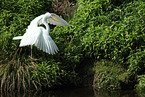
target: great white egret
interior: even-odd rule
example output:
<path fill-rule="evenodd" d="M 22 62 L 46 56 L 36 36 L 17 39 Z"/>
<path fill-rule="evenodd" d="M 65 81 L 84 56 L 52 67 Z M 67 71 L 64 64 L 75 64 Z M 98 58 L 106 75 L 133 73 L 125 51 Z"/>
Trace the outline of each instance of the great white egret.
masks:
<path fill-rule="evenodd" d="M 20 44 L 19 46 L 21 47 L 29 45 L 31 45 L 31 58 L 32 56 L 32 46 L 33 44 L 38 48 L 41 50 L 42 50 L 47 53 L 52 54 L 52 55 L 58 52 L 58 48 L 54 41 L 52 39 L 49 34 L 50 30 L 50 28 L 48 24 L 49 23 L 54 25 L 65 26 L 69 26 L 69 24 L 63 19 L 57 15 L 56 14 L 47 12 L 47 13 L 41 15 L 37 17 L 33 20 L 32 20 L 30 24 L 26 30 L 26 33 L 22 36 L 18 36 L 13 38 L 13 40 L 21 39 Z M 46 28 L 45 28 L 39 25 L 44 24 Z"/>

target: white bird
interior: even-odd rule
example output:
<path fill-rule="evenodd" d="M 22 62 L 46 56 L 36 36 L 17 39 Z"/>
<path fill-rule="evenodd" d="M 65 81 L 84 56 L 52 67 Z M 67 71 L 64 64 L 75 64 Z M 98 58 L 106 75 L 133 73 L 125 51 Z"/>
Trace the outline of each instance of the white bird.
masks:
<path fill-rule="evenodd" d="M 21 47 L 29 45 L 31 45 L 31 58 L 32 56 L 32 46 L 33 44 L 38 48 L 41 50 L 42 50 L 47 53 L 52 54 L 52 55 L 58 52 L 58 48 L 54 41 L 52 39 L 49 34 L 50 30 L 50 28 L 48 24 L 49 23 L 54 25 L 65 26 L 69 26 L 69 25 L 65 20 L 53 13 L 51 13 L 47 12 L 47 13 L 41 15 L 37 17 L 33 20 L 31 22 L 29 26 L 28 25 L 28 29 L 26 29 L 26 33 L 22 36 L 18 36 L 13 38 L 13 40 L 21 39 L 20 44 L 19 46 Z M 46 28 L 46 29 L 43 27 L 39 25 L 44 24 Z"/>

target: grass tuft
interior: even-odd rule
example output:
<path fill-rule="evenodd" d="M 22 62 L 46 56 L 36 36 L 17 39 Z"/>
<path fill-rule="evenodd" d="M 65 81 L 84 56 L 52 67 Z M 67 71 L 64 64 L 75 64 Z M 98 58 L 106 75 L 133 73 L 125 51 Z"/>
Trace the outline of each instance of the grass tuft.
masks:
<path fill-rule="evenodd" d="M 31 82 L 31 72 L 30 70 L 34 68 L 32 65 L 29 65 L 25 63 L 23 63 L 27 61 L 21 62 L 19 58 L 18 60 L 14 60 L 8 63 L 9 64 L 4 64 L 0 65 L 0 70 L 1 86 L 1 91 L 8 91 L 13 92 L 11 91 L 17 90 L 19 93 L 22 89 L 25 93 L 26 90 L 31 88 L 32 85 L 30 84 L 35 84 Z"/>

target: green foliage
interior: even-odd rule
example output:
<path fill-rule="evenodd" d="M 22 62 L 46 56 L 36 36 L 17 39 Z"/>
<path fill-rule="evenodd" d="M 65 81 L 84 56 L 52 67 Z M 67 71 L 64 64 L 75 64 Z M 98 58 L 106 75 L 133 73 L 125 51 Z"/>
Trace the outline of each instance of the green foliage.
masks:
<path fill-rule="evenodd" d="M 138 76 L 139 78 L 139 83 L 136 88 L 138 91 L 145 91 L 145 75 L 140 75 Z"/>
<path fill-rule="evenodd" d="M 144 43 L 143 32 L 144 27 L 145 27 L 143 22 L 139 22 L 141 21 L 145 21 L 144 17 L 142 17 L 143 15 L 143 13 L 139 13 L 145 5 L 138 5 L 141 3 L 134 2 L 136 3 L 131 4 L 133 3 L 128 4 L 123 8 L 122 9 L 118 8 L 115 9 L 106 15 L 104 16 L 103 14 L 101 17 L 99 16 L 95 16 L 100 18 L 100 19 L 95 21 L 104 20 L 100 22 L 103 23 L 105 23 L 100 25 L 98 23 L 97 27 L 93 27 L 94 23 L 90 23 L 91 27 L 88 27 L 88 33 L 85 34 L 82 40 L 83 45 L 87 46 L 85 45 L 88 43 L 90 44 L 86 45 L 89 47 L 84 47 L 84 51 L 89 52 L 93 51 L 94 56 L 100 58 L 100 57 L 112 59 L 116 61 L 116 60 L 123 63 L 126 62 L 127 58 L 130 54 L 131 53 L 130 51 L 136 52 L 137 49 L 143 47 Z M 135 10 L 133 10 L 133 4 L 138 8 Z M 90 48 L 91 46 L 92 50 L 86 48 Z M 89 40 L 92 39 L 93 41 Z M 129 11 L 132 10 L 131 12 Z M 104 21 L 109 21 L 107 22 Z"/>
<path fill-rule="evenodd" d="M 25 13 L 33 14 L 35 17 L 35 15 L 39 15 L 46 12 L 47 11 L 51 11 L 52 6 L 51 5 L 53 1 L 54 0 L 10 0 L 12 1 L 5 0 L 1 0 L 2 3 L 1 6 L 2 11 L 3 9 L 11 11 L 13 13 L 23 13 L 27 14 Z M 49 9 L 48 7 L 49 5 Z"/>
<path fill-rule="evenodd" d="M 134 74 L 133 72 L 135 71 L 135 74 L 142 73 L 143 73 L 145 67 L 143 62 L 144 56 L 142 53 L 145 48 L 145 42 L 144 38 L 145 26 L 145 8 L 145 2 L 141 0 L 136 1 L 134 0 L 124 0 L 124 2 L 121 2 L 122 0 L 117 1 L 117 0 L 113 2 L 112 0 L 79 0 L 78 4 L 79 6 L 75 15 L 73 19 L 69 22 L 71 26 L 69 27 L 56 27 L 53 31 L 56 43 L 57 43 L 60 50 L 60 51 L 59 55 L 64 56 L 63 58 L 57 57 L 57 59 L 63 61 L 65 65 L 69 67 L 74 69 L 80 65 L 82 61 L 83 61 L 88 58 L 102 59 L 106 59 L 117 62 L 129 70 L 122 74 L 122 75 L 120 80 L 128 78 L 130 78 L 130 76 Z M 108 75 L 109 81 L 104 83 L 109 83 L 113 84 L 113 82 L 119 77 L 113 77 L 115 78 L 109 77 L 113 75 Z M 112 87 L 115 88 L 119 86 L 117 85 L 121 83 L 117 83 Z M 107 67 L 104 67 L 103 70 L 107 70 Z M 112 70 L 112 67 L 108 67 Z M 137 53 L 137 56 L 134 54 Z M 134 61 L 136 61 L 135 65 Z M 125 77 L 122 76 L 125 75 Z"/>
<path fill-rule="evenodd" d="M 109 89 L 107 90 L 121 89 L 121 82 L 122 82 L 126 81 L 123 79 L 127 77 L 128 76 L 124 76 L 124 74 L 125 70 L 120 66 L 118 65 L 117 67 L 116 64 L 108 61 L 106 61 L 102 60 L 104 61 L 95 62 L 95 66 L 94 68 L 95 74 L 93 84 L 95 87 L 95 88 L 100 89 Z"/>
<path fill-rule="evenodd" d="M 144 61 L 145 57 L 145 50 L 141 51 L 139 51 L 135 53 L 130 55 L 129 58 L 128 63 L 130 64 L 128 70 L 128 71 L 137 73 L 138 74 L 144 74 L 145 72 L 145 59 Z"/>
<path fill-rule="evenodd" d="M 111 1 L 105 0 L 91 0 L 94 2 L 90 2 L 89 0 L 87 1 L 80 1 L 79 4 L 80 5 L 77 10 L 77 12 L 72 20 L 69 22 L 71 26 L 69 27 L 56 27 L 53 31 L 55 35 L 56 39 L 56 41 L 60 50 L 60 55 L 62 55 L 65 57 L 61 58 L 68 63 L 69 62 L 75 64 L 86 58 L 92 58 L 92 57 L 97 59 L 102 58 L 104 58 L 120 62 L 125 65 L 129 55 L 136 52 L 139 49 L 143 50 L 144 48 L 144 27 L 145 29 L 144 20 L 145 22 L 144 11 L 145 3 L 140 1 L 136 1 L 128 3 L 123 3 L 123 5 L 119 6 L 113 5 Z M 60 45 L 63 44 L 63 46 Z M 136 9 L 133 8 L 135 7 Z"/>
<path fill-rule="evenodd" d="M 56 86 L 65 85 L 63 84 L 67 85 L 71 85 L 76 83 L 77 80 L 76 77 L 77 79 L 76 75 L 77 77 L 76 73 L 72 72 L 69 72 L 62 69 L 64 68 L 61 68 L 60 63 L 57 63 L 53 61 L 50 61 L 46 62 L 41 63 L 43 64 L 38 64 L 36 65 L 34 70 L 32 70 L 32 78 L 36 84 L 36 86 L 34 86 L 38 89 L 42 89 L 41 88 L 41 87 L 50 88 Z M 40 88 L 38 88 L 39 86 Z"/>
<path fill-rule="evenodd" d="M 136 87 L 137 93 L 139 96 L 140 97 L 144 97 L 145 95 L 145 75 L 139 75 L 138 77 L 139 81 L 138 85 Z"/>
<path fill-rule="evenodd" d="M 18 91 L 22 90 L 26 90 L 28 87 L 30 88 L 31 79 L 30 76 L 29 66 L 25 64 L 26 60 L 24 58 L 23 60 L 24 56 L 23 55 L 21 56 L 22 58 L 17 58 L 19 59 L 15 60 L 16 59 L 16 55 L 20 49 L 16 48 L 16 43 L 12 43 L 12 37 L 13 35 L 16 31 L 21 32 L 22 28 L 23 26 L 24 28 L 24 24 L 27 25 L 24 23 L 23 25 L 22 21 L 28 21 L 23 17 L 26 15 L 15 14 L 17 13 L 11 13 L 11 11 L 10 10 L 2 9 L 0 15 L 0 28 L 1 26 L 0 35 L 0 51 L 1 49 L 0 56 L 0 74 L 1 90 L 8 91 L 18 90 Z M 18 21 L 16 22 L 12 21 L 14 20 Z M 18 55 L 20 56 L 20 52 Z M 15 18 L 13 17 L 16 16 Z M 24 18 L 21 18 L 22 17 Z M 21 25 L 18 25 L 19 24 Z M 25 65 L 22 65 L 23 64 Z"/>
<path fill-rule="evenodd" d="M 46 86 L 51 87 L 54 85 L 61 84 L 60 82 L 61 78 L 60 80 L 61 76 L 65 75 L 64 74 L 64 71 L 62 70 L 60 70 L 59 65 L 58 67 L 59 63 L 51 62 L 43 62 L 42 64 L 38 64 L 34 67 L 36 67 L 36 69 L 32 71 L 33 76 L 32 74 L 34 80 L 36 83 L 38 85 L 48 87 Z"/>

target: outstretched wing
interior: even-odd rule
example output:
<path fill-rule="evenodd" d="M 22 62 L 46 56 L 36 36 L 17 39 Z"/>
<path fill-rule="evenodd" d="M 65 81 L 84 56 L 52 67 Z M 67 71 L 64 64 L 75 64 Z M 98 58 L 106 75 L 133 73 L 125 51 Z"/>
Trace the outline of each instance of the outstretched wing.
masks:
<path fill-rule="evenodd" d="M 70 26 L 66 21 L 57 15 L 53 13 L 51 13 L 52 18 L 51 16 L 49 19 L 48 17 L 47 22 L 54 25 L 65 26 Z"/>
<path fill-rule="evenodd" d="M 58 52 L 58 47 L 57 46 L 50 36 L 46 36 L 45 34 L 44 38 L 46 42 L 47 47 L 47 51 L 49 51 L 46 53 L 51 53 L 52 55 Z"/>
<path fill-rule="evenodd" d="M 54 25 L 65 26 L 70 26 L 66 21 L 57 15 L 53 13 L 51 13 L 51 17 L 47 17 L 47 21 L 46 22 Z M 31 24 L 35 24 L 33 23 L 37 24 L 35 23 L 36 21 L 38 25 L 44 24 L 42 23 L 42 19 L 45 15 L 46 14 L 42 14 L 42 15 L 35 18 L 31 23 Z"/>
<path fill-rule="evenodd" d="M 41 50 L 44 50 L 42 51 L 53 55 L 54 54 L 58 52 L 58 48 L 52 39 L 49 35 L 47 31 L 45 29 L 41 29 L 43 33 L 42 32 L 40 36 L 39 34 L 39 36 L 35 42 L 35 44 L 34 42 L 35 46 Z"/>

